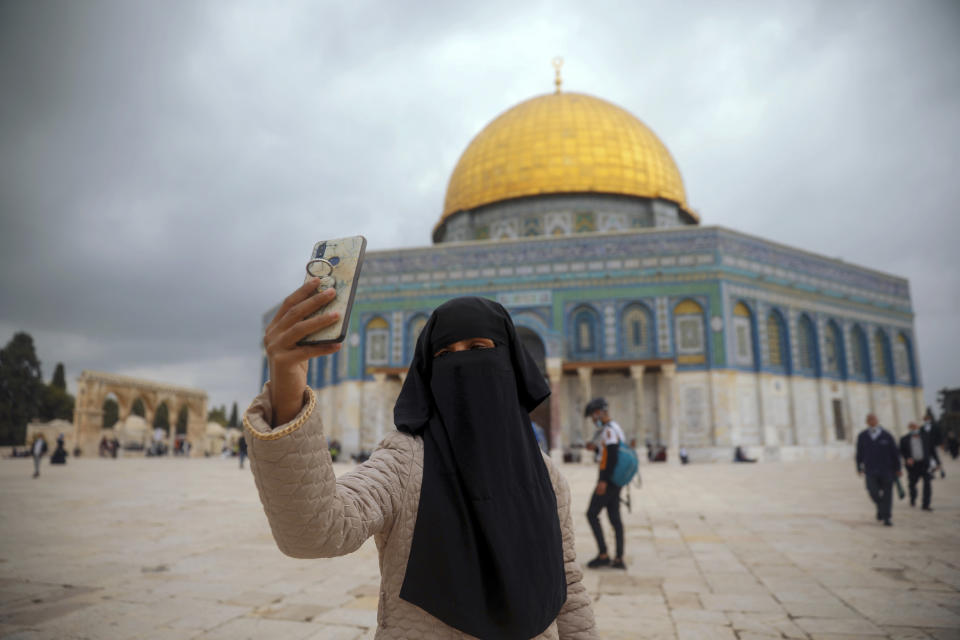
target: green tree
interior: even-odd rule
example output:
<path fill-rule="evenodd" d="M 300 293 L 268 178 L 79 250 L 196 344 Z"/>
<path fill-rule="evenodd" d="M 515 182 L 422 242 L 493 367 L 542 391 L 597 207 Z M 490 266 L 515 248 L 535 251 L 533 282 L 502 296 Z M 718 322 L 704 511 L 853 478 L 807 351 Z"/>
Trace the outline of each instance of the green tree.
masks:
<path fill-rule="evenodd" d="M 41 374 L 40 362 L 37 358 L 32 337 L 24 332 L 17 332 L 0 352 L 0 445 L 24 445 L 27 423 L 38 415 L 43 399 L 44 386 Z"/>
<path fill-rule="evenodd" d="M 232 407 L 228 424 L 229 427 L 234 428 L 239 428 L 238 409 L 237 404 L 234 400 Z"/>
<path fill-rule="evenodd" d="M 156 410 L 153 422 L 153 428 L 160 428 L 169 432 L 170 427 L 169 412 L 166 403 L 162 403 Z"/>
<path fill-rule="evenodd" d="M 65 391 L 67 390 L 64 366 L 62 362 L 56 364 L 55 371 L 51 380 L 50 386 Z"/>
<path fill-rule="evenodd" d="M 141 417 L 145 417 L 145 408 L 144 403 L 142 399 L 138 397 L 134 401 L 131 409 L 131 413 Z"/>
<path fill-rule="evenodd" d="M 189 416 L 188 410 L 186 404 L 179 410 L 176 422 L 176 434 L 184 434 L 187 432 L 187 428 Z"/>
<path fill-rule="evenodd" d="M 117 401 L 114 399 L 109 397 L 105 399 L 103 406 L 103 421 L 102 425 L 105 430 L 113 427 L 119 419 L 119 407 Z"/>
<path fill-rule="evenodd" d="M 218 408 L 209 409 L 207 418 L 208 422 L 216 422 L 222 426 L 226 427 L 228 423 L 225 405 L 222 405 Z"/>
<path fill-rule="evenodd" d="M 43 397 L 40 410 L 40 418 L 44 421 L 59 419 L 71 421 L 73 418 L 75 399 L 67 390 L 63 363 L 58 363 L 50 383 L 43 389 Z"/>

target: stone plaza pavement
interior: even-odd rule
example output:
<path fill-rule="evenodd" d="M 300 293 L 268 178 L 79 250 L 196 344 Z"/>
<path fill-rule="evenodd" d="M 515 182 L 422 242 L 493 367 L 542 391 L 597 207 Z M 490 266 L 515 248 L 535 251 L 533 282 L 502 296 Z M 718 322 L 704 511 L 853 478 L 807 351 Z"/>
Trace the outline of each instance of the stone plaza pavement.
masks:
<path fill-rule="evenodd" d="M 643 466 L 643 489 L 632 489 L 633 513 L 626 514 L 628 572 L 584 570 L 603 638 L 687 638 L 759 640 L 766 638 L 960 638 L 960 463 L 947 460 L 947 479 L 934 482 L 934 513 L 909 508 L 908 500 L 895 502 L 893 528 L 880 527 L 852 462 L 822 462 L 744 465 Z M 285 557 L 275 548 L 248 469 L 239 471 L 236 459 L 77 459 L 58 469 L 44 462 L 41 478 L 33 480 L 31 460 L 0 459 L 0 637 L 42 639 L 76 638 L 331 639 L 373 638 L 379 582 L 376 551 L 371 540 L 352 556 L 325 560 L 297 560 Z M 563 466 L 573 488 L 578 554 L 583 563 L 596 553 L 584 515 L 596 470 L 588 465 Z M 338 475 L 351 467 L 338 464 Z"/>

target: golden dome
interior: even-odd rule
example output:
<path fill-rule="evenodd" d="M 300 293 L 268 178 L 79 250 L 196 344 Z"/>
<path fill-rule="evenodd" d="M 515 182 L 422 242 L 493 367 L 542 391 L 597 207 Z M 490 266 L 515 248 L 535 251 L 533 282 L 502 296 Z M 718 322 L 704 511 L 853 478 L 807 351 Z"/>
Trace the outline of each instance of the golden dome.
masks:
<path fill-rule="evenodd" d="M 596 97 L 575 93 L 555 93 L 535 97 L 519 104 L 501 114 L 484 128 L 471 142 L 460 158 L 450 178 L 440 224 L 453 213 L 516 197 L 564 193 L 603 193 L 665 199 L 674 202 L 696 219 L 687 206 L 681 175 L 667 148 L 648 127 L 626 110 Z"/>

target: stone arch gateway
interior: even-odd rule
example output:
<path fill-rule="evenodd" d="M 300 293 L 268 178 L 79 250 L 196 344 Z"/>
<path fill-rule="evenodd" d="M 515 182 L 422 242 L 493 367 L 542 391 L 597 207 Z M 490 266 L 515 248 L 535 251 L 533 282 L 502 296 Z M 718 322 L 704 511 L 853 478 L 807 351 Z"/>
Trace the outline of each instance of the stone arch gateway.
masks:
<path fill-rule="evenodd" d="M 101 435 L 104 399 L 111 393 L 116 397 L 119 407 L 119 419 L 124 420 L 131 415 L 135 401 L 139 398 L 144 405 L 146 422 L 151 425 L 156 411 L 161 404 L 166 403 L 173 424 L 182 408 L 186 408 L 188 416 L 186 437 L 191 446 L 191 456 L 202 456 L 207 414 L 207 393 L 201 390 L 102 372 L 84 370 L 77 379 L 77 396 L 74 414 L 74 441 L 82 453 L 94 454 Z M 176 428 L 171 428 L 169 432 L 171 452 L 176 434 Z"/>

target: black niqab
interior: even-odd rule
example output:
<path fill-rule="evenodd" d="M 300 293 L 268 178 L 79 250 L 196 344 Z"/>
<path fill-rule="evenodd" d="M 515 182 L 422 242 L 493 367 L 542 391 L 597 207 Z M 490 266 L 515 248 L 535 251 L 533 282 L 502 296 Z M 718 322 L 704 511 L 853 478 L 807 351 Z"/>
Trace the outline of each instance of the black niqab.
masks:
<path fill-rule="evenodd" d="M 550 394 L 542 375 L 518 339 L 510 316 L 501 305 L 481 298 L 457 298 L 435 309 L 418 339 L 414 357 L 394 410 L 397 429 L 424 437 L 424 472 L 414 536 L 400 597 L 464 632 L 477 637 L 525 640 L 543 632 L 557 616 L 566 598 L 566 583 L 556 497 L 531 426 L 529 413 Z M 496 348 L 447 353 L 435 359 L 433 354 L 452 343 L 469 338 L 492 338 Z"/>

